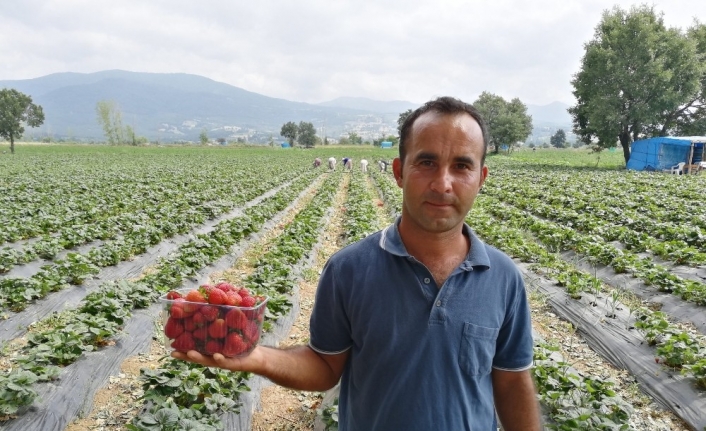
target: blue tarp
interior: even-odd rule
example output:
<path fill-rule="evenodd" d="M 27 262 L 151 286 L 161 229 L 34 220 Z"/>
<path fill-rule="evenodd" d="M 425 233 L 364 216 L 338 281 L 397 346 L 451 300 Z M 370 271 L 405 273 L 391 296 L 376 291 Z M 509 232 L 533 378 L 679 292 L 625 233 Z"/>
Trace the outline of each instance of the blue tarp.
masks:
<path fill-rule="evenodd" d="M 388 141 L 382 141 L 381 144 L 381 148 L 392 148 L 392 142 Z"/>
<path fill-rule="evenodd" d="M 291 148 L 291 146 L 288 142 L 285 142 L 281 143 L 281 148 Z"/>
<path fill-rule="evenodd" d="M 657 137 L 635 141 L 632 143 L 630 158 L 626 166 L 628 170 L 654 170 L 658 171 L 667 170 L 681 162 L 696 164 L 702 161 L 701 159 L 706 141 L 706 137 Z M 688 160 L 690 154 L 692 154 L 692 145 L 693 147 L 693 153 L 692 160 Z"/>

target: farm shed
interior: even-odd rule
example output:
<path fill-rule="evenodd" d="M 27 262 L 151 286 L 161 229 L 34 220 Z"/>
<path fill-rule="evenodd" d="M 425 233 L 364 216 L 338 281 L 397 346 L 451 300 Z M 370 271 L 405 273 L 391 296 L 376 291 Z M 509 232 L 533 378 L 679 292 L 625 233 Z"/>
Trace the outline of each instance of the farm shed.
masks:
<path fill-rule="evenodd" d="M 647 139 L 639 140 L 632 143 L 630 158 L 627 164 L 627 169 L 660 171 L 669 170 L 674 166 L 683 163 L 687 165 L 698 165 L 706 159 L 705 149 L 706 137 L 655 137 Z"/>
<path fill-rule="evenodd" d="M 381 144 L 381 148 L 388 149 L 388 148 L 392 148 L 392 142 L 388 141 L 382 141 Z"/>
<path fill-rule="evenodd" d="M 281 148 L 291 148 L 291 145 L 287 142 L 282 142 L 281 144 Z"/>

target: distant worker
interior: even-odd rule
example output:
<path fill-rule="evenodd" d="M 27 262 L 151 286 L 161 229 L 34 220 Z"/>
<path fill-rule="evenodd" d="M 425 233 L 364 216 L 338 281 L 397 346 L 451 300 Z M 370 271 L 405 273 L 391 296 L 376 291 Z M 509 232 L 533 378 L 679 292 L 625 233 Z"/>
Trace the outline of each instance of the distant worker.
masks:
<path fill-rule="evenodd" d="M 387 162 L 384 160 L 380 160 L 378 164 L 380 168 L 381 173 L 382 172 L 387 170 Z"/>
<path fill-rule="evenodd" d="M 365 159 L 363 159 L 360 161 L 362 172 L 365 173 L 367 172 L 368 161 Z"/>
<path fill-rule="evenodd" d="M 330 157 L 328 160 L 328 165 L 330 170 L 335 170 L 336 160 L 336 158 L 334 157 Z"/>
<path fill-rule="evenodd" d="M 321 159 L 317 157 L 315 159 L 313 164 L 314 168 L 318 168 L 321 164 Z"/>
<path fill-rule="evenodd" d="M 344 171 L 347 166 L 348 160 L 349 160 L 348 157 L 343 157 L 342 160 L 342 164 Z"/>
<path fill-rule="evenodd" d="M 353 160 L 352 158 L 347 158 L 347 160 L 344 165 L 345 168 L 350 171 L 352 170 L 352 166 Z"/>

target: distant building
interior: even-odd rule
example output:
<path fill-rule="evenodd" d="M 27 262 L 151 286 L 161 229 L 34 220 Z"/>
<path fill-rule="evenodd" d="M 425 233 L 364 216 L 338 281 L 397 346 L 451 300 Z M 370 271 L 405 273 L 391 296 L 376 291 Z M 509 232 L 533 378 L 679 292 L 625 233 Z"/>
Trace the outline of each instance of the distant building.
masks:
<path fill-rule="evenodd" d="M 382 141 L 381 144 L 381 148 L 386 148 L 384 149 L 391 148 L 392 148 L 392 142 L 388 141 Z"/>

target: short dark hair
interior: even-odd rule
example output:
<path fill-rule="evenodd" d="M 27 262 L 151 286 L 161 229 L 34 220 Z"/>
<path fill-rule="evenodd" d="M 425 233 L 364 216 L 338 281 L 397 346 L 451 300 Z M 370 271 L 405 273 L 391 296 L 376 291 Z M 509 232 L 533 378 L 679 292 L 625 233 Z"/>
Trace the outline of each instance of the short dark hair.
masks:
<path fill-rule="evenodd" d="M 456 114 L 467 113 L 477 122 L 481 129 L 483 141 L 483 154 L 481 162 L 482 167 L 486 157 L 489 138 L 486 124 L 478 110 L 470 104 L 449 96 L 444 96 L 430 101 L 413 111 L 404 121 L 400 129 L 399 154 L 400 159 L 404 162 L 406 154 L 405 145 L 410 138 L 413 125 L 416 120 L 422 115 L 428 112 L 434 112 L 442 114 Z"/>

